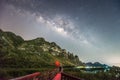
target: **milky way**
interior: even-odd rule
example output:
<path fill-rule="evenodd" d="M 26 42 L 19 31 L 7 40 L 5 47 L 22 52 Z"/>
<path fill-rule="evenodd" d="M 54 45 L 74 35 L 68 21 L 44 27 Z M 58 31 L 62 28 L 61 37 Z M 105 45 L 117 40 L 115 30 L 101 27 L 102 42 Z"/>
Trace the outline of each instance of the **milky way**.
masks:
<path fill-rule="evenodd" d="M 120 63 L 120 34 L 120 5 L 120 1 L 118 0 L 0 0 L 0 28 L 5 31 L 11 31 L 21 36 L 25 39 L 27 40 L 32 39 L 39 37 L 43 37 L 47 40 L 53 42 L 53 41 L 60 45 L 61 47 L 66 49 L 71 52 L 78 55 L 81 60 L 86 62 L 93 61 L 93 62 L 98 61 L 100 62 L 109 64 Z"/>

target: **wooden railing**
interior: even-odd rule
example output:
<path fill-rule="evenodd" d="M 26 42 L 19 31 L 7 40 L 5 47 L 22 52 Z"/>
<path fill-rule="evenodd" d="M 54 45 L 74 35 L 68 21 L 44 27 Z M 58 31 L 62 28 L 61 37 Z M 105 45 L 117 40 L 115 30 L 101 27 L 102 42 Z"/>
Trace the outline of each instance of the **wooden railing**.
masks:
<path fill-rule="evenodd" d="M 29 74 L 30 75 L 22 76 L 22 77 L 14 78 L 14 79 L 10 79 L 10 80 L 84 80 L 84 79 L 81 79 L 67 74 L 62 72 L 58 72 L 58 70 L 57 69 L 55 69 L 44 74 L 40 74 L 40 72 L 36 72 L 37 73 Z M 60 74 L 58 78 L 58 75 L 55 74 Z M 57 76 L 57 78 L 56 79 L 55 78 Z M 59 78 L 59 79 L 58 79 Z"/>
<path fill-rule="evenodd" d="M 12 79 L 9 80 L 37 80 L 38 78 L 39 75 L 40 77 L 40 72 L 35 72 L 35 73 L 24 76 Z"/>
<path fill-rule="evenodd" d="M 55 70 L 52 70 L 45 72 L 41 74 L 39 73 L 41 72 L 38 72 L 24 76 L 19 77 L 11 79 L 9 80 L 52 80 L 58 72 L 58 69 L 53 69 Z"/>
<path fill-rule="evenodd" d="M 61 73 L 61 80 L 83 80 L 85 79 L 81 79 L 67 74 L 63 73 Z"/>

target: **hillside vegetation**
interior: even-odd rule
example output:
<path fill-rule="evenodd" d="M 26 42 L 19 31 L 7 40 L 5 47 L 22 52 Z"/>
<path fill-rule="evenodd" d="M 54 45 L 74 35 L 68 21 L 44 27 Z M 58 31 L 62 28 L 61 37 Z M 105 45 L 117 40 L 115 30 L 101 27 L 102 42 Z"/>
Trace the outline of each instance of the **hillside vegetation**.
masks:
<path fill-rule="evenodd" d="M 0 31 L 0 67 L 3 68 L 1 67 L 12 68 L 38 68 L 48 66 L 54 65 L 54 62 L 57 60 L 61 62 L 63 66 L 68 66 L 83 65 L 81 61 L 79 60 L 78 56 L 73 54 L 73 53 L 68 52 L 64 49 L 63 49 L 54 42 L 49 42 L 44 40 L 46 39 L 42 38 L 38 38 L 31 40 L 27 40 L 27 41 L 22 38 L 23 37 L 18 36 L 11 32 L 5 32 L 1 30 Z"/>

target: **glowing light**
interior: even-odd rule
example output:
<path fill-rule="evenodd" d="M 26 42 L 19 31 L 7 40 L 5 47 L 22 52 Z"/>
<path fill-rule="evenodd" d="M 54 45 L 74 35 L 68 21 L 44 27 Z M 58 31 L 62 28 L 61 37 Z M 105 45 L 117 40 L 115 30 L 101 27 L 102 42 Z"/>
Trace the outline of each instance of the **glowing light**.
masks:
<path fill-rule="evenodd" d="M 58 61 L 56 61 L 55 64 L 56 67 L 60 67 L 60 62 Z"/>

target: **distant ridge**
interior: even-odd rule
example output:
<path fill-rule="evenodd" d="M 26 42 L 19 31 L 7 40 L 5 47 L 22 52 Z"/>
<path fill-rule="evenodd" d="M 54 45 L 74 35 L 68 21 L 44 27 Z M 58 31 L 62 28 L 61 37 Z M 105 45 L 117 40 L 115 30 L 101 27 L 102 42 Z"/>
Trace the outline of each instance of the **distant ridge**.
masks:
<path fill-rule="evenodd" d="M 84 66 L 88 66 L 101 67 L 105 67 L 109 65 L 98 63 L 100 62 L 93 62 L 95 63 L 89 62 L 87 63 L 83 63 L 86 65 Z"/>

